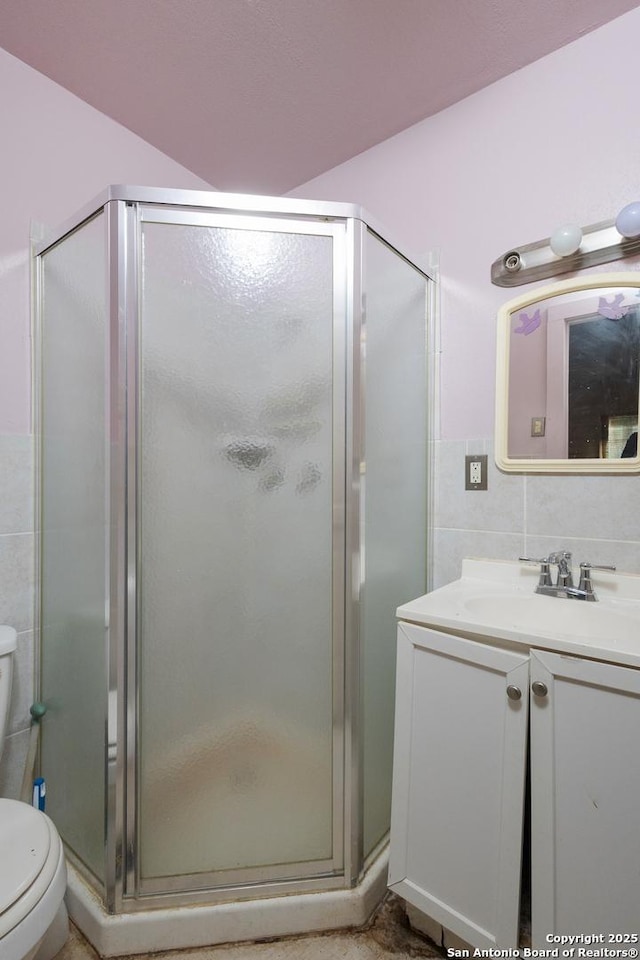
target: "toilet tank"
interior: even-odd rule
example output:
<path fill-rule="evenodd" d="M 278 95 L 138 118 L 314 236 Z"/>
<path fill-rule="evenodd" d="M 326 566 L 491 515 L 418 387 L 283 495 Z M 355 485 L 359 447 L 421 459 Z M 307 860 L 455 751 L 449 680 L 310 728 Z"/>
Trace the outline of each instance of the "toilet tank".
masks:
<path fill-rule="evenodd" d="M 6 625 L 0 625 L 0 758 L 2 755 L 8 717 L 11 690 L 13 666 L 13 656 L 17 643 L 17 636 L 14 628 Z"/>

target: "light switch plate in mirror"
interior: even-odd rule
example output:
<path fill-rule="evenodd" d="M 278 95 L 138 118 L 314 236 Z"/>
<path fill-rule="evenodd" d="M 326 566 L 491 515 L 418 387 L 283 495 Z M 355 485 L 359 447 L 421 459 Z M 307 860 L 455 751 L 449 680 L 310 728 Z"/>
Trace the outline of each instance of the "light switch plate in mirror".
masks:
<path fill-rule="evenodd" d="M 496 464 L 503 471 L 529 473 L 640 473 L 637 438 L 640 403 L 640 272 L 599 273 L 536 288 L 506 303 L 498 313 L 496 395 Z"/>

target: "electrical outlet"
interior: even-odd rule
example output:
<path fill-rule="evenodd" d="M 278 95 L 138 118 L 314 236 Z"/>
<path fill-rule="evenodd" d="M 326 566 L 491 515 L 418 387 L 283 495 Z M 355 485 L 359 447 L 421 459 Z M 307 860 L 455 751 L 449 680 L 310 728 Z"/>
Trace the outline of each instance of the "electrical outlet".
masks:
<path fill-rule="evenodd" d="M 487 455 L 465 455 L 465 490 L 487 490 Z"/>
<path fill-rule="evenodd" d="M 533 417 L 531 420 L 531 437 L 544 437 L 545 433 L 546 417 Z"/>

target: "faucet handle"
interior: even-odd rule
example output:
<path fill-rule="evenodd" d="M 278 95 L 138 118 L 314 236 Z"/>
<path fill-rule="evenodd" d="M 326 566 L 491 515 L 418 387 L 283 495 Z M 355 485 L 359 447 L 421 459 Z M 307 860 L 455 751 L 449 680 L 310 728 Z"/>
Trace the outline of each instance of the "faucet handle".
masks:
<path fill-rule="evenodd" d="M 551 557 L 539 558 L 533 558 L 521 556 L 518 558 L 522 562 L 540 564 L 540 576 L 538 586 L 551 586 L 552 582 L 551 580 L 550 567 Z"/>
<path fill-rule="evenodd" d="M 592 570 L 605 570 L 616 571 L 616 565 L 595 565 L 588 562 L 580 562 L 580 574 L 579 589 L 584 591 L 588 594 L 593 594 L 593 587 L 590 574 Z"/>

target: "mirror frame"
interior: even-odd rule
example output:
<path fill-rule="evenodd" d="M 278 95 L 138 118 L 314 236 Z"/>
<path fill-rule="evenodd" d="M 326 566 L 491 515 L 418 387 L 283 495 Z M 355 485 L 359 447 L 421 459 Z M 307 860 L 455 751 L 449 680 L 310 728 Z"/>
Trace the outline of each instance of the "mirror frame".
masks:
<path fill-rule="evenodd" d="M 536 288 L 507 302 L 500 308 L 497 317 L 496 394 L 495 403 L 495 461 L 499 469 L 505 472 L 532 473 L 599 474 L 627 474 L 640 473 L 640 454 L 634 458 L 606 459 L 594 458 L 548 459 L 512 458 L 508 457 L 508 416 L 510 340 L 512 314 L 542 300 L 568 293 L 586 291 L 608 286 L 626 286 L 640 289 L 640 272 L 633 271 L 610 273 L 597 273 L 581 278 L 575 278 Z M 640 388 L 639 384 L 638 407 L 640 416 Z"/>

